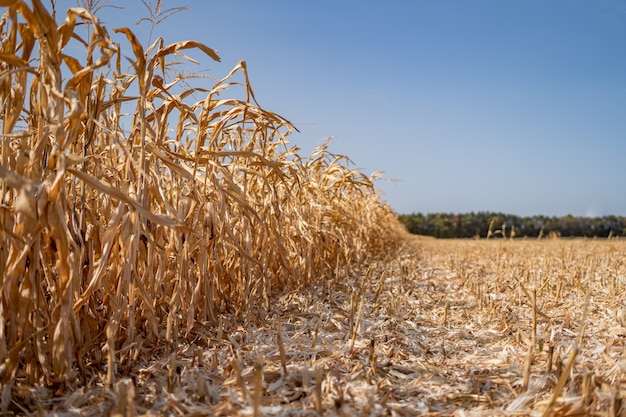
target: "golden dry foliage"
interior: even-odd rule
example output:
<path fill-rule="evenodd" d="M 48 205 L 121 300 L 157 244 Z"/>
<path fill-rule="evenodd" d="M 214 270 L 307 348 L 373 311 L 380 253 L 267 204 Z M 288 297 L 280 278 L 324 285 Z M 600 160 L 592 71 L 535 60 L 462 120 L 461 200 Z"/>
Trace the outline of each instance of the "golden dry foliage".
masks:
<path fill-rule="evenodd" d="M 370 178 L 348 167 L 343 157 L 330 154 L 325 143 L 303 160 L 285 139 L 293 128 L 287 120 L 259 107 L 251 90 L 244 61 L 210 88 L 192 88 L 184 75 L 168 79 L 174 59 L 194 61 L 182 52 L 196 51 L 218 61 L 217 52 L 200 43 L 188 40 L 165 46 L 160 38 L 146 50 L 128 28 L 114 29 L 126 37 L 130 48 L 115 43 L 96 17 L 83 8 L 70 8 L 60 25 L 39 0 L 32 0 L 32 7 L 25 1 L 2 2 L 9 6 L 1 20 L 0 89 L 2 130 L 0 156 L 0 381 L 55 384 L 87 379 L 108 363 L 109 384 L 113 384 L 114 370 L 131 364 L 139 355 L 174 348 L 179 337 L 193 338 L 203 328 L 220 325 L 226 316 L 245 323 L 271 312 L 270 297 L 286 288 L 297 288 L 350 271 L 349 266 L 395 245 L 403 232 L 390 208 L 381 201 Z"/>

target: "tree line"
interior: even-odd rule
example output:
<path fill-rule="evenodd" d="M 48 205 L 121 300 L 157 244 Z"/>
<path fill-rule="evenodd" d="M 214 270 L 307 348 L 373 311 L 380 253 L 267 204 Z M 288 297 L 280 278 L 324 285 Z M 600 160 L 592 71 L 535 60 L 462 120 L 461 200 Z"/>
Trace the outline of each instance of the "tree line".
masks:
<path fill-rule="evenodd" d="M 609 237 L 626 236 L 626 217 L 613 215 L 598 217 L 582 217 L 569 215 L 561 217 L 553 217 L 538 215 L 525 217 L 501 213 L 483 212 L 472 212 L 464 214 L 438 213 L 400 215 L 399 220 L 410 233 L 431 236 L 439 238 L 466 238 L 479 237 L 483 238 L 500 237 L 546 237 L 550 236 L 565 237 Z"/>

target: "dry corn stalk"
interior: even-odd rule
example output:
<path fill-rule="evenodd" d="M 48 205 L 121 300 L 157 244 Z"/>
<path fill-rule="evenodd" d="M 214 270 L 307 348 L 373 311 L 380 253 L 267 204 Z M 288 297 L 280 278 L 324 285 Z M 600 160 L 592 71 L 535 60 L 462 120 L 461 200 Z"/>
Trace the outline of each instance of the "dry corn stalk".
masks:
<path fill-rule="evenodd" d="M 186 41 L 164 46 L 160 39 L 146 50 L 127 27 L 114 30 L 126 36 L 131 53 L 113 41 L 96 16 L 81 8 L 69 8 L 61 25 L 39 0 L 10 2 L 1 22 L 0 87 L 2 133 L 0 156 L 0 382 L 13 381 L 25 372 L 28 381 L 50 383 L 88 377 L 103 361 L 102 348 L 126 352 L 137 341 L 154 346 L 177 342 L 177 330 L 189 334 L 196 331 L 196 323 L 217 323 L 221 314 L 231 313 L 242 319 L 271 309 L 270 296 L 284 288 L 296 288 L 317 279 L 330 278 L 339 265 L 349 265 L 393 245 L 402 232 L 391 209 L 381 201 L 370 178 L 348 167 L 343 156 L 331 155 L 325 142 L 306 160 L 286 140 L 293 127 L 287 120 L 258 106 L 249 82 L 244 61 L 210 88 L 191 87 L 181 74 L 170 79 L 173 56 L 187 58 L 181 51 L 196 50 L 218 62 L 217 52 L 198 42 Z M 242 88 L 241 98 L 223 98 L 227 91 Z M 108 353 L 119 361 L 131 361 L 129 354 Z M 89 37 L 84 40 L 77 29 L 87 24 Z M 81 48 L 85 50 L 84 58 L 71 53 Z"/>

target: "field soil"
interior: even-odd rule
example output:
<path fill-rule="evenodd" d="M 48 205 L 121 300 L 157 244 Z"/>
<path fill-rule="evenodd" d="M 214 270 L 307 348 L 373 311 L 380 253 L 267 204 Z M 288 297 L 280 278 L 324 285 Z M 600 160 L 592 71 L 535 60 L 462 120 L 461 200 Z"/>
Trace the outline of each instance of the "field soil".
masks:
<path fill-rule="evenodd" d="M 23 399 L 34 402 L 43 414 L 72 415 L 125 415 L 392 416 L 541 416 L 626 415 L 622 400 L 626 394 L 626 363 L 624 359 L 626 307 L 623 296 L 626 283 L 626 240 L 441 240 L 413 237 L 401 249 L 367 265 L 357 265 L 344 279 L 311 286 L 276 298 L 267 319 L 239 323 L 226 317 L 217 325 L 199 331 L 203 336 L 181 343 L 176 350 L 139 358 L 138 365 L 126 370 L 118 369 L 114 386 L 107 390 L 103 377 L 60 398 L 43 388 L 25 388 Z"/>

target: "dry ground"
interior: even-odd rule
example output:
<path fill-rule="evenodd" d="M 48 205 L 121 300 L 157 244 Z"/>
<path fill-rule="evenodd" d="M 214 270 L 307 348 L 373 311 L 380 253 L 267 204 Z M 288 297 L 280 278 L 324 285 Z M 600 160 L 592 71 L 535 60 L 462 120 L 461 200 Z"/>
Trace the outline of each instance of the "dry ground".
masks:
<path fill-rule="evenodd" d="M 622 359 L 626 340 L 624 290 L 626 283 L 626 240 L 488 240 L 441 240 L 414 238 L 400 252 L 353 272 L 354 279 L 307 288 L 275 299 L 269 321 L 239 325 L 224 318 L 220 325 L 204 329 L 205 337 L 181 343 L 175 353 L 147 352 L 134 369 L 117 369 L 117 382 L 110 391 L 104 385 L 104 376 L 60 398 L 45 388 L 13 388 L 12 407 L 62 415 L 244 415 L 285 416 L 346 415 L 391 416 L 592 415 L 603 416 L 626 415 L 620 403 L 626 392 L 626 360 Z"/>

